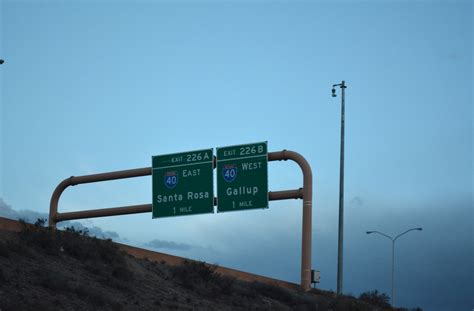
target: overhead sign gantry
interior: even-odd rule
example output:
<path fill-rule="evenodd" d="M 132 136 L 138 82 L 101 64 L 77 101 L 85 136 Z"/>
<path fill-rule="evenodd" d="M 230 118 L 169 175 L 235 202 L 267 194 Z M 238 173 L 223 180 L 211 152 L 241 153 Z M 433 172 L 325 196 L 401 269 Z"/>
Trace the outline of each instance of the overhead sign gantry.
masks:
<path fill-rule="evenodd" d="M 249 209 L 251 200 L 252 207 L 263 208 L 268 207 L 268 200 L 303 199 L 302 227 L 301 270 L 301 285 L 304 290 L 310 290 L 311 280 L 311 251 L 312 229 L 312 172 L 309 164 L 304 157 L 293 151 L 286 150 L 275 152 L 267 152 L 265 143 L 262 151 L 260 144 L 238 145 L 240 146 L 219 148 L 218 153 L 237 148 L 237 152 L 244 147 L 242 157 L 234 158 L 230 155 L 221 157 L 221 170 L 217 174 L 230 180 L 229 184 L 235 181 L 243 184 L 236 187 L 230 186 L 221 188 L 225 193 L 223 201 L 232 196 L 226 192 L 228 188 L 235 189 L 246 187 L 257 190 L 246 193 L 233 192 L 234 202 L 248 202 L 240 205 L 241 209 Z M 58 222 L 69 220 L 153 212 L 153 203 L 128 206 L 58 213 L 58 204 L 62 193 L 67 187 L 81 184 L 153 175 L 157 182 L 162 183 L 156 187 L 164 187 L 170 190 L 178 188 L 183 178 L 187 178 L 192 191 L 183 189 L 178 193 L 168 193 L 174 197 L 167 197 L 166 202 L 163 194 L 156 188 L 156 197 L 161 194 L 161 200 L 158 204 L 163 204 L 163 215 L 172 216 L 179 213 L 188 215 L 196 211 L 206 213 L 211 211 L 210 205 L 212 194 L 208 183 L 214 179 L 209 177 L 209 166 L 215 167 L 217 160 L 212 156 L 212 149 L 201 150 L 201 159 L 197 152 L 189 152 L 173 155 L 179 158 L 184 157 L 181 163 L 173 162 L 172 155 L 158 156 L 152 167 L 148 167 L 80 176 L 72 176 L 65 179 L 57 185 L 51 197 L 48 225 L 55 229 Z M 262 176 L 266 175 L 267 164 L 264 160 L 265 154 L 268 161 L 294 160 L 300 167 L 303 174 L 303 187 L 296 189 L 268 192 L 268 182 L 264 182 Z M 252 178 L 247 176 L 238 181 L 240 172 L 244 166 L 246 162 L 247 173 L 251 171 L 260 172 Z M 233 207 L 232 203 L 221 203 L 222 209 Z M 177 206 L 168 205 L 172 200 L 177 203 L 182 202 L 183 206 Z M 267 191 L 267 201 L 258 196 Z M 188 203 L 184 204 L 185 199 L 188 200 L 188 192 L 192 193 Z M 252 159 L 252 145 L 257 148 Z M 214 206 L 219 199 L 214 197 L 212 201 Z M 196 186 L 202 182 L 203 188 Z M 225 170 L 224 165 L 230 165 Z M 179 208 L 172 211 L 172 207 Z M 157 211 L 158 218 L 161 211 Z M 237 171 L 232 172 L 235 166 Z"/>

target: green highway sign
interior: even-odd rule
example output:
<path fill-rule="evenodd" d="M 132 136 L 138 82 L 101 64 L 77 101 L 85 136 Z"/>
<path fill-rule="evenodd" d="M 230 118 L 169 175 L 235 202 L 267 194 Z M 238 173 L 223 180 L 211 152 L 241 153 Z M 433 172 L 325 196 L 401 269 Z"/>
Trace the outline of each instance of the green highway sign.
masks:
<path fill-rule="evenodd" d="M 196 151 L 154 156 L 152 158 L 152 190 L 153 194 L 152 207 L 152 217 L 155 218 L 173 216 L 179 216 L 214 212 L 213 175 L 213 149 L 205 149 Z"/>
<path fill-rule="evenodd" d="M 222 212 L 262 208 L 268 208 L 268 167 L 267 142 L 218 148 L 217 149 L 217 211 Z"/>

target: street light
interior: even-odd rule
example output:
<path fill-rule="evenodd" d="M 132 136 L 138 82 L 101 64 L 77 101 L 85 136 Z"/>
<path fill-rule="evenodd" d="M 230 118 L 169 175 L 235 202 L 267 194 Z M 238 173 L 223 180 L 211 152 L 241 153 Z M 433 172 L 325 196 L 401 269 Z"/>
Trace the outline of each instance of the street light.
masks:
<path fill-rule="evenodd" d="M 340 295 L 342 294 L 343 272 L 343 227 L 344 205 L 344 139 L 345 117 L 345 87 L 346 89 L 345 81 L 343 81 L 339 84 L 334 84 L 332 87 L 332 97 L 336 97 L 336 91 L 335 87 L 339 86 L 342 90 L 341 103 L 341 132 L 340 155 L 340 177 L 339 200 L 339 218 L 338 241 L 338 255 L 337 278 L 337 294 Z"/>
<path fill-rule="evenodd" d="M 417 230 L 418 231 L 422 231 L 422 228 L 412 228 L 394 237 L 394 238 L 388 235 L 378 231 L 367 231 L 366 234 L 370 234 L 375 233 L 379 234 L 391 240 L 392 242 L 392 290 L 391 301 L 392 307 L 395 307 L 394 285 L 394 259 L 395 241 L 400 237 L 408 232 Z"/>
<path fill-rule="evenodd" d="M 4 60 L 2 59 L 0 59 L 0 65 L 4 63 Z"/>

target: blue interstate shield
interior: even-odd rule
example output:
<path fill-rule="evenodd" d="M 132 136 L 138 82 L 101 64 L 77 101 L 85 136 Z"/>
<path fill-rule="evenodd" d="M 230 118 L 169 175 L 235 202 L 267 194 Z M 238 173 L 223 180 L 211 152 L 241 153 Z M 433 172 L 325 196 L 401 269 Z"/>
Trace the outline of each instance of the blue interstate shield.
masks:
<path fill-rule="evenodd" d="M 170 172 L 165 172 L 164 177 L 164 182 L 165 186 L 169 189 L 174 189 L 178 182 L 178 175 L 176 171 L 168 171 Z"/>
<path fill-rule="evenodd" d="M 228 165 L 224 165 L 222 171 L 223 177 L 226 182 L 230 182 L 234 181 L 237 176 L 237 167 L 235 164 L 232 164 Z"/>

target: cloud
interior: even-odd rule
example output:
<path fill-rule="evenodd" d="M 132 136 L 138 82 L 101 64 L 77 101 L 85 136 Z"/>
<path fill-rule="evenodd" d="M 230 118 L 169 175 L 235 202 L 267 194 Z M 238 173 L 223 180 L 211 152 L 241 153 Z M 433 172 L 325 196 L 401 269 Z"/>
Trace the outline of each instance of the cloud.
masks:
<path fill-rule="evenodd" d="M 19 220 L 21 219 L 29 223 L 34 223 L 38 219 L 48 219 L 49 214 L 28 210 L 15 210 L 9 205 L 4 202 L 2 198 L 0 198 L 0 217 L 3 217 L 15 220 Z M 87 228 L 90 236 L 95 236 L 99 238 L 118 240 L 120 238 L 119 234 L 113 231 L 103 231 L 100 227 L 94 226 L 84 226 L 81 222 L 75 221 L 63 221 L 58 224 L 58 228 L 73 227 L 78 230 L 84 230 Z"/>
<path fill-rule="evenodd" d="M 181 243 L 177 243 L 172 241 L 168 241 L 164 240 L 155 239 L 145 244 L 145 246 L 158 249 L 178 250 L 182 250 L 184 251 L 189 250 L 195 248 L 194 246 L 187 244 Z"/>
<path fill-rule="evenodd" d="M 60 222 L 58 225 L 59 228 L 72 227 L 73 227 L 77 230 L 83 230 L 83 232 L 86 228 L 88 231 L 89 236 L 94 236 L 99 238 L 116 240 L 120 239 L 120 237 L 118 233 L 113 231 L 103 231 L 100 227 L 94 226 L 88 227 L 90 226 L 85 226 L 81 223 L 77 221 L 63 221 L 65 222 Z"/>
<path fill-rule="evenodd" d="M 3 217 L 15 220 L 24 219 L 26 222 L 33 223 L 38 219 L 48 219 L 48 214 L 44 213 L 41 213 L 29 210 L 21 210 L 17 211 L 15 210 L 9 205 L 4 202 L 2 198 L 0 198 L 0 216 Z"/>
<path fill-rule="evenodd" d="M 219 264 L 221 259 L 226 255 L 220 251 L 215 249 L 211 246 L 203 246 L 196 244 L 180 243 L 172 241 L 162 240 L 158 239 L 154 239 L 148 242 L 138 245 L 137 246 L 149 249 L 153 251 L 157 251 L 166 253 L 172 255 L 190 259 L 202 261 L 210 263 Z"/>
<path fill-rule="evenodd" d="M 359 208 L 363 207 L 364 203 L 363 199 L 360 197 L 358 196 L 354 196 L 348 203 L 349 207 L 352 208 Z"/>

